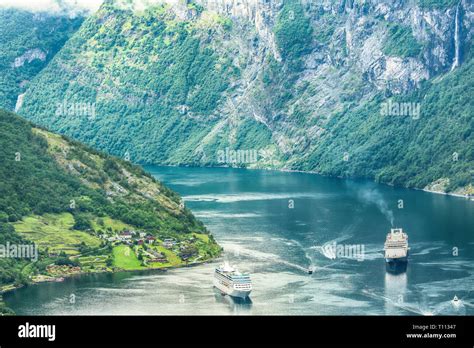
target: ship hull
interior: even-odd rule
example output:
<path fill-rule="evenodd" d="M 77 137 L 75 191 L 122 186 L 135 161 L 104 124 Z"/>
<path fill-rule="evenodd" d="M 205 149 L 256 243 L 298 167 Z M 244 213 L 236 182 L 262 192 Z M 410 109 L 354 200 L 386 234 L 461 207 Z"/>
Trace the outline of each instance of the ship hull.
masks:
<path fill-rule="evenodd" d="M 407 257 L 393 258 L 385 258 L 385 261 L 388 263 L 407 263 L 408 261 L 408 257 L 406 256 Z"/>
<path fill-rule="evenodd" d="M 386 263 L 386 271 L 392 273 L 401 273 L 406 272 L 407 268 L 408 261 L 408 257 L 403 257 L 401 258 L 387 258 L 385 259 Z"/>
<path fill-rule="evenodd" d="M 217 280 L 214 280 L 214 286 L 219 290 L 220 290 L 222 294 L 228 295 L 235 298 L 245 299 L 249 297 L 251 290 L 237 290 L 222 284 Z"/>

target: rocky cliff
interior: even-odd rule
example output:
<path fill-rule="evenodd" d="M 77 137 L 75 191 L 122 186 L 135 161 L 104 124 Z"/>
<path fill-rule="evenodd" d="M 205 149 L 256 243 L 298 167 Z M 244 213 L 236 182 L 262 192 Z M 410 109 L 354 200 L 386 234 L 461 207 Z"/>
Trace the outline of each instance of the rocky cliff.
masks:
<path fill-rule="evenodd" d="M 473 144 L 471 103 L 467 96 L 472 88 L 472 73 L 473 3 L 465 0 L 368 1 L 326 0 L 322 1 L 226 0 L 163 0 L 147 6 L 108 2 L 88 20 L 25 94 L 23 109 L 34 121 L 83 140 L 117 155 L 130 154 L 134 161 L 153 163 L 206 165 L 222 165 L 309 170 L 330 175 L 367 177 L 398 185 L 424 187 L 441 180 L 446 183 L 442 189 L 467 191 L 472 183 Z M 56 114 L 54 105 L 65 101 L 96 103 L 98 117 L 94 120 Z M 254 151 L 258 160 L 242 161 L 242 151 Z M 449 161 L 454 153 L 460 155 L 454 164 Z M 458 88 L 458 99 L 450 92 Z M 445 129 L 447 123 L 452 124 L 450 131 Z"/>
<path fill-rule="evenodd" d="M 321 57 L 320 63 L 341 64 L 357 63 L 359 72 L 368 75 L 378 88 L 400 93 L 439 73 L 448 71 L 451 67 L 459 65 L 454 59 L 472 42 L 473 31 L 472 23 L 474 4 L 465 0 L 458 1 L 452 6 L 445 5 L 429 7 L 420 5 L 424 2 L 394 0 L 390 1 L 315 1 L 302 1 L 305 12 L 316 31 L 321 31 L 330 26 L 332 33 L 325 38 L 332 44 L 318 47 L 318 42 L 313 42 L 319 54 L 308 57 L 306 68 L 313 69 L 316 58 Z M 276 47 L 273 30 L 279 14 L 286 1 L 278 0 L 245 1 L 237 0 L 198 0 L 207 10 L 216 12 L 237 21 L 246 21 L 254 25 L 257 33 L 270 48 Z M 417 42 L 423 46 L 422 54 L 418 57 L 395 57 L 383 52 L 385 40 L 389 34 L 387 23 L 396 23 L 410 29 Z M 348 51 L 344 60 L 332 48 Z M 274 58 L 278 58 L 277 51 Z"/>
<path fill-rule="evenodd" d="M 2 39 L 0 43 L 0 107 L 13 110 L 16 104 L 19 109 L 21 105 L 21 95 L 26 90 L 29 83 L 48 63 L 72 34 L 79 28 L 82 22 L 82 17 L 70 17 L 58 14 L 34 13 L 21 10 L 0 8 L 0 35 Z"/>

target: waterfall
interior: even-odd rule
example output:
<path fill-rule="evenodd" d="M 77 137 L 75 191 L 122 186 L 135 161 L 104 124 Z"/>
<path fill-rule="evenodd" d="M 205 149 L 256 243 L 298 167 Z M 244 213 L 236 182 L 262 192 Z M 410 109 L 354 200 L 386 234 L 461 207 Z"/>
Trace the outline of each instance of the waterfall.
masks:
<path fill-rule="evenodd" d="M 455 20 L 455 31 L 454 35 L 455 53 L 454 60 L 452 66 L 451 71 L 455 69 L 455 68 L 459 66 L 460 45 L 459 40 L 459 30 L 460 32 L 459 23 L 459 11 L 461 2 L 459 2 L 456 9 Z"/>
<path fill-rule="evenodd" d="M 25 95 L 24 93 L 19 95 L 18 94 L 16 105 L 14 111 L 17 112 L 18 112 L 21 107 L 23 103 L 24 95 Z"/>

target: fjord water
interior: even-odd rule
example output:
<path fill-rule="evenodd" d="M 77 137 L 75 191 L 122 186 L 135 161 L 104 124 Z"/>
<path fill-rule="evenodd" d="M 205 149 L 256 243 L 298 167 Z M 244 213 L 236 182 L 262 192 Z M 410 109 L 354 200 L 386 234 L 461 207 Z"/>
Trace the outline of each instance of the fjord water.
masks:
<path fill-rule="evenodd" d="M 251 273 L 254 289 L 248 302 L 238 302 L 220 294 L 212 288 L 213 271 L 219 261 L 197 266 L 166 271 L 134 272 L 82 276 L 69 279 L 62 283 L 50 283 L 20 289 L 5 296 L 6 303 L 19 314 L 83 314 L 142 314 L 146 315 L 169 314 L 229 314 L 372 315 L 413 315 L 474 314 L 474 202 L 466 199 L 386 186 L 364 181 L 342 180 L 301 173 L 214 168 L 147 167 L 153 175 L 183 196 L 187 206 L 203 221 L 225 250 L 224 257 L 241 270 Z M 409 234 L 410 256 L 407 272 L 397 275 L 386 273 L 382 250 L 385 237 L 391 226 L 392 219 L 395 227 L 401 227 Z M 354 245 L 364 252 L 355 258 L 333 252 L 338 245 Z M 451 301 L 455 295 L 463 302 L 455 307 Z M 310 267 L 315 270 L 311 275 L 307 271 Z"/>

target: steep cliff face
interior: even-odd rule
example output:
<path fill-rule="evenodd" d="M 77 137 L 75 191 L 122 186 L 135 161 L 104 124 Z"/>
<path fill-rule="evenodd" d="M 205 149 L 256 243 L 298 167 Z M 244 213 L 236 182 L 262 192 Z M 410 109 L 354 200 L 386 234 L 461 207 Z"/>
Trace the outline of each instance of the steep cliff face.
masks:
<path fill-rule="evenodd" d="M 217 13 L 237 21 L 244 21 L 251 23 L 254 27 L 260 39 L 269 47 L 276 58 L 280 57 L 276 46 L 273 28 L 274 27 L 276 18 L 283 5 L 283 1 L 267 0 L 260 0 L 256 1 L 248 0 L 199 0 L 195 2 L 203 6 L 206 10 Z"/>
<path fill-rule="evenodd" d="M 357 73 L 365 74 L 378 89 L 387 89 L 395 93 L 401 93 L 417 87 L 422 81 L 449 70 L 453 65 L 458 66 L 455 61 L 456 55 L 464 51 L 472 42 L 473 31 L 472 23 L 474 3 L 464 0 L 459 0 L 455 6 L 423 7 L 418 3 L 396 0 L 382 2 L 376 1 L 317 0 L 301 2 L 302 6 L 316 32 L 313 44 L 313 52 L 307 56 L 305 67 L 311 70 L 322 64 L 328 64 L 334 66 L 355 65 Z M 251 23 L 269 50 L 273 50 L 275 59 L 279 59 L 279 54 L 275 40 L 274 29 L 279 15 L 286 1 L 278 0 L 245 1 L 239 0 L 197 0 L 209 11 L 213 11 L 238 21 Z M 390 35 L 390 23 L 402 26 L 409 30 L 419 46 L 419 55 L 402 57 L 383 51 L 386 40 Z"/>
<path fill-rule="evenodd" d="M 141 7 L 136 4 L 106 2 L 98 12 L 88 20 L 25 94 L 22 110 L 35 121 L 120 156 L 128 153 L 134 161 L 153 163 L 238 166 L 311 170 L 329 175 L 370 177 L 393 184 L 424 187 L 443 178 L 447 190 L 467 190 L 472 179 L 469 169 L 474 161 L 474 153 L 464 152 L 455 166 L 448 162 L 454 152 L 460 153 L 473 145 L 471 102 L 466 97 L 473 81 L 466 75 L 472 72 L 473 4 L 465 0 L 369 1 L 357 0 L 291 1 L 259 0 L 162 0 L 149 7 Z M 97 114 L 95 119 L 57 114 L 55 105 L 66 101 L 95 103 Z M 418 136 L 429 130 L 435 138 L 443 136 L 450 145 L 439 151 L 430 139 Z M 434 101 L 426 105 L 427 97 L 437 92 L 443 103 L 433 110 Z M 446 90 L 455 83 L 461 88 L 458 101 Z M 410 108 L 402 112 L 384 112 L 386 104 Z M 256 153 L 255 160 L 240 160 L 248 151 Z M 409 159 L 421 155 L 422 162 L 415 168 Z M 453 130 L 447 133 L 443 128 L 446 122 L 454 122 Z M 427 175 L 426 166 L 433 166 L 432 171 Z M 457 109 L 454 119 L 448 116 Z"/>
<path fill-rule="evenodd" d="M 82 24 L 83 16 L 71 17 L 59 14 L 33 13 L 21 10 L 0 8 L 0 44 L 0 107 L 6 108 L 10 110 L 21 106 L 22 99 L 21 95 L 26 90 L 29 83 L 37 73 L 42 70 L 60 49 L 65 42 Z"/>

